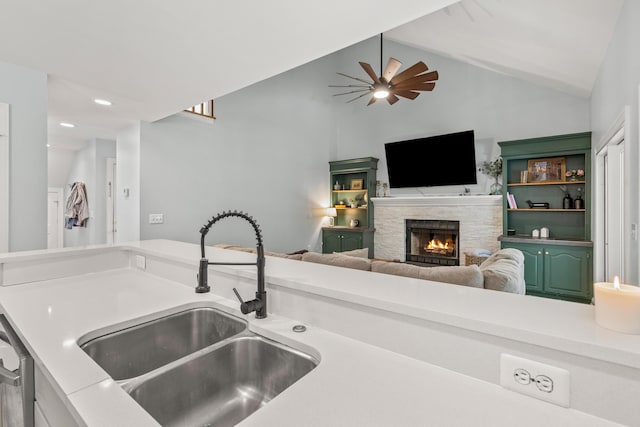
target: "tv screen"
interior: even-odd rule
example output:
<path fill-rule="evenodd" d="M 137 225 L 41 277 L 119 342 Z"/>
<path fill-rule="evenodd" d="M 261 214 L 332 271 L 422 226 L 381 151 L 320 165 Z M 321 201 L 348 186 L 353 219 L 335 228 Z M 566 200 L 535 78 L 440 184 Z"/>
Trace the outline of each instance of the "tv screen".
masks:
<path fill-rule="evenodd" d="M 474 136 L 474 130 L 384 144 L 385 150 L 390 188 L 422 187 L 477 184 Z"/>

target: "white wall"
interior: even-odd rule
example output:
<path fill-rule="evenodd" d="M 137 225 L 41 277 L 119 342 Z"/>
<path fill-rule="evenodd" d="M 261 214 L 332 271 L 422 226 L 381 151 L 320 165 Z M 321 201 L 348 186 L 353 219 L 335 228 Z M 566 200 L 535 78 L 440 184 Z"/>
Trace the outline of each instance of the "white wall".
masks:
<path fill-rule="evenodd" d="M 602 65 L 592 93 L 591 111 L 594 152 L 601 147 L 606 132 L 614 123 L 618 115 L 622 113 L 626 105 L 630 107 L 630 132 L 625 141 L 626 205 L 624 231 L 626 242 L 624 250 L 627 282 L 636 284 L 640 283 L 639 242 L 631 239 L 631 223 L 640 223 L 639 212 L 640 207 L 639 184 L 640 175 L 638 169 L 640 151 L 638 147 L 639 107 L 638 93 L 640 82 L 640 53 L 636 47 L 640 44 L 640 29 L 637 24 L 637 20 L 640 15 L 640 2 L 627 0 L 624 5 L 613 37 Z"/>
<path fill-rule="evenodd" d="M 360 77 L 366 76 L 357 64 L 358 59 L 378 65 L 378 38 L 373 38 L 357 45 L 215 100 L 217 121 L 211 124 L 189 119 L 180 114 L 151 124 L 141 124 L 141 239 L 164 238 L 193 242 L 199 239 L 198 229 L 214 214 L 229 209 L 242 209 L 254 215 L 265 231 L 265 247 L 283 252 L 303 249 L 320 250 L 320 228 L 325 220 L 322 208 L 327 206 L 329 193 L 328 161 L 373 155 L 381 160 L 378 172 L 381 179 L 386 180 L 383 143 L 401 139 L 472 129 L 476 129 L 478 162 L 498 156 L 498 140 L 583 131 L 589 130 L 589 101 L 547 89 L 422 51 L 388 42 L 387 53 L 402 59 L 407 67 L 422 59 L 442 74 L 435 92 L 422 94 L 414 101 L 402 100 L 393 106 L 383 104 L 367 107 L 365 98 L 346 105 L 348 98 L 331 96 L 339 91 L 327 85 L 353 83 L 335 73 L 341 72 Z M 219 226 L 208 235 L 207 243 L 221 242 L 251 244 L 251 234 L 245 225 L 237 226 L 230 219 L 228 224 Z M 147 224 L 150 213 L 164 213 L 166 223 L 159 225 Z M 480 183 L 473 192 L 488 193 L 489 183 L 479 174 Z M 460 187 L 439 189 L 445 192 L 460 192 Z"/>
<path fill-rule="evenodd" d="M 77 152 L 67 178 L 67 183 L 64 187 L 65 202 L 70 193 L 70 184 L 79 181 L 85 183 L 90 217 L 87 222 L 85 227 L 74 227 L 70 229 L 64 228 L 64 246 L 69 247 L 106 243 L 106 226 L 105 185 L 106 173 L 105 158 L 110 157 L 115 157 L 116 151 L 115 141 L 96 139 L 86 143 L 85 147 Z"/>
<path fill-rule="evenodd" d="M 140 123 L 120 131 L 116 139 L 117 175 L 116 179 L 117 185 L 116 191 L 117 197 L 117 219 L 118 229 L 116 239 L 117 243 L 136 240 L 140 239 L 140 156 Z M 170 174 L 171 170 L 165 170 L 165 173 Z M 157 191 L 163 192 L 161 187 Z"/>
<path fill-rule="evenodd" d="M 10 104 L 10 166 L 9 213 L 9 251 L 18 251 L 47 248 L 47 157 L 46 149 L 47 135 L 47 78 L 45 73 L 14 65 L 0 62 L 0 102 Z"/>
<path fill-rule="evenodd" d="M 334 127 L 332 123 L 332 100 L 326 85 L 335 69 L 331 61 L 325 59 L 251 86 L 246 89 L 216 100 L 216 121 L 212 123 L 195 120 L 183 113 L 151 124 L 143 123 L 141 131 L 141 235 L 142 239 L 167 238 L 192 242 L 199 241 L 199 228 L 215 214 L 230 209 L 244 210 L 254 216 L 264 231 L 266 249 L 288 251 L 303 249 L 319 250 L 320 228 L 328 202 L 328 163 L 330 159 Z M 207 243 L 226 242 L 250 244 L 256 241 L 248 225 L 229 219 L 214 228 L 207 237 Z M 164 213 L 165 223 L 161 225 L 148 225 L 148 216 L 152 213 Z"/>
<path fill-rule="evenodd" d="M 63 188 L 70 183 L 67 180 L 68 176 L 73 164 L 76 154 L 75 150 L 62 149 L 51 147 L 47 150 L 48 156 L 48 187 L 55 188 Z"/>
<path fill-rule="evenodd" d="M 10 141 L 9 110 L 10 106 L 5 103 L 0 103 L 0 253 L 9 252 L 9 202 L 10 180 L 9 172 L 10 170 L 10 157 L 9 145 Z"/>

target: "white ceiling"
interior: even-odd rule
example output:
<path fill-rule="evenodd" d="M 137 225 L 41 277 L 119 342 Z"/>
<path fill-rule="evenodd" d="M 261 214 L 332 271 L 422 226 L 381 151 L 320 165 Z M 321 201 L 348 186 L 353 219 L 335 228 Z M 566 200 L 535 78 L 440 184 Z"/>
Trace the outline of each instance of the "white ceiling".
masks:
<path fill-rule="evenodd" d="M 105 2 L 81 0 L 1 0 L 0 60 L 47 72 L 49 76 L 49 143 L 56 147 L 77 148 L 90 138 L 114 138 L 118 130 L 138 120 L 154 121 L 205 100 L 218 97 L 331 53 L 383 32 L 391 39 L 576 94 L 588 96 L 612 34 L 623 0 L 465 0 L 455 4 L 454 0 L 395 0 L 392 7 L 373 7 L 371 0 L 303 2 L 293 0 L 243 1 L 197 0 L 178 2 L 166 0 L 112 0 Z M 107 98 L 115 105 L 102 108 L 91 101 L 95 98 Z M 68 130 L 59 126 L 60 121 L 75 123 L 76 127 Z"/>
<path fill-rule="evenodd" d="M 469 63 L 583 97 L 589 97 L 615 28 L 623 0 L 462 0 L 462 1 L 385 33 L 385 37 L 412 46 L 431 51 Z"/>

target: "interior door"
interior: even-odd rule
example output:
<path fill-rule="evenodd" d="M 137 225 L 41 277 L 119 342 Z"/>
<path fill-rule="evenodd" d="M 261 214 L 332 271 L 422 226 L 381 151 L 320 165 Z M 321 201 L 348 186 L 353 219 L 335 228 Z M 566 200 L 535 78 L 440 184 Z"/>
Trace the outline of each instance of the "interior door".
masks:
<path fill-rule="evenodd" d="M 63 248 L 63 211 L 62 206 L 63 202 L 62 198 L 62 189 L 49 189 L 48 196 L 48 204 L 47 202 L 48 210 L 47 217 L 48 221 L 47 232 L 47 249 L 58 248 Z"/>
<path fill-rule="evenodd" d="M 116 236 L 117 230 L 116 199 L 115 195 L 116 193 L 116 158 L 106 158 L 106 186 L 105 190 L 106 202 L 106 244 L 114 244 L 117 240 Z"/>
<path fill-rule="evenodd" d="M 10 167 L 9 160 L 9 105 L 4 103 L 0 103 L 0 253 L 9 252 L 9 171 Z"/>
<path fill-rule="evenodd" d="M 604 277 L 608 282 L 615 276 L 624 277 L 624 254 L 623 250 L 624 244 L 624 190 L 625 186 L 624 179 L 624 144 L 622 140 L 619 144 L 612 144 L 607 147 L 607 151 L 605 157 L 605 205 L 604 209 L 605 213 L 605 222 L 604 226 L 605 236 L 605 264 L 604 269 L 605 273 Z"/>

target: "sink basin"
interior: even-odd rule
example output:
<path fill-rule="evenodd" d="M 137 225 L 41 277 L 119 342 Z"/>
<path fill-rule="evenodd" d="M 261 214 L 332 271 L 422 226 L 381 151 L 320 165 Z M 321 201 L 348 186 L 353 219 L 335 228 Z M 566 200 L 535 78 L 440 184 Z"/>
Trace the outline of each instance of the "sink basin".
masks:
<path fill-rule="evenodd" d="M 247 328 L 246 322 L 211 308 L 195 308 L 157 319 L 93 339 L 79 346 L 115 380 L 130 379 L 151 371 L 187 355 L 238 334 Z"/>
<path fill-rule="evenodd" d="M 254 334 L 248 333 L 199 354 L 183 363 L 170 365 L 167 370 L 159 369 L 140 382 L 130 384 L 129 394 L 163 426 L 233 426 L 257 410 L 317 366 L 318 362 L 314 358 L 296 350 Z"/>

